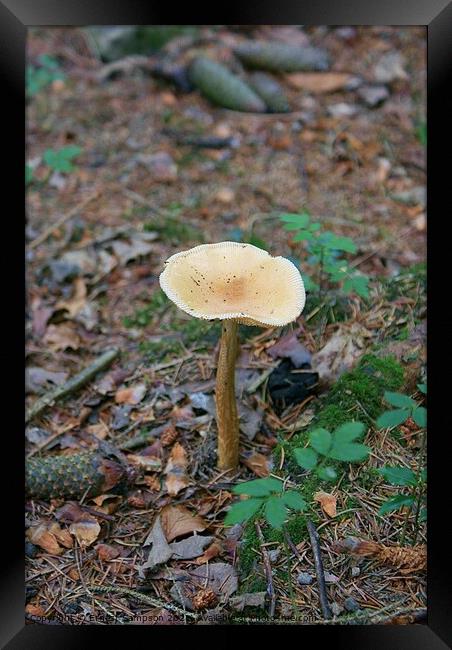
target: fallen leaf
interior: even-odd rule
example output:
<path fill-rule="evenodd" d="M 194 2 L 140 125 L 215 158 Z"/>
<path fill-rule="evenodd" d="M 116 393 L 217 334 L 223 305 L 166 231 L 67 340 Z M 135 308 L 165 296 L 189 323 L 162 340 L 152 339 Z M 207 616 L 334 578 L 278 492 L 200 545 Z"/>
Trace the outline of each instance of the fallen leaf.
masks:
<path fill-rule="evenodd" d="M 233 202 L 235 197 L 235 195 L 234 191 L 230 188 L 224 187 L 225 188 L 220 188 L 215 195 L 215 199 L 221 203 L 225 204 L 229 204 Z"/>
<path fill-rule="evenodd" d="M 370 344 L 372 333 L 360 324 L 353 322 L 351 326 L 346 324 L 340 325 L 331 338 L 321 350 L 312 356 L 312 366 L 318 374 L 320 382 L 324 385 L 330 385 L 336 381 L 340 375 L 352 368 L 358 360 L 363 354 L 366 346 Z"/>
<path fill-rule="evenodd" d="M 106 544 L 99 544 L 95 547 L 98 556 L 101 561 L 109 561 L 118 557 L 120 553 L 118 549 L 110 545 Z"/>
<path fill-rule="evenodd" d="M 66 301 L 59 301 L 56 305 L 56 309 L 68 310 L 70 318 L 74 318 L 82 309 L 86 304 L 87 289 L 84 280 L 79 277 L 74 280 L 74 290 L 72 298 Z"/>
<path fill-rule="evenodd" d="M 297 330 L 284 336 L 275 344 L 266 350 L 269 355 L 274 359 L 279 358 L 289 358 L 297 369 L 301 368 L 304 364 L 310 364 L 311 360 L 311 353 L 299 342 L 298 337 L 300 330 Z"/>
<path fill-rule="evenodd" d="M 265 591 L 261 592 L 245 593 L 231 598 L 230 603 L 231 607 L 235 610 L 241 612 L 246 607 L 258 607 L 262 608 L 265 604 L 266 592 Z"/>
<path fill-rule="evenodd" d="M 305 73 L 295 73 L 286 75 L 287 82 L 294 88 L 298 90 L 305 90 L 314 93 L 325 93 L 334 92 L 346 88 L 350 82 L 354 79 L 349 73 L 329 72 L 323 73 L 307 72 Z"/>
<path fill-rule="evenodd" d="M 374 68 L 374 77 L 376 81 L 383 83 L 388 83 L 398 79 L 404 80 L 409 78 L 404 68 L 404 59 L 399 52 L 388 52 L 381 57 Z"/>
<path fill-rule="evenodd" d="M 46 551 L 47 552 L 54 555 L 59 555 L 64 551 L 63 547 L 70 548 L 72 545 L 72 540 L 67 530 L 62 530 L 58 523 L 45 520 L 36 525 L 29 528 L 26 535 L 30 542 Z"/>
<path fill-rule="evenodd" d="M 169 542 L 173 541 L 175 538 L 183 536 L 193 532 L 200 532 L 204 530 L 208 527 L 207 523 L 199 516 L 193 516 L 188 509 L 179 505 L 177 506 L 166 506 L 161 513 L 161 524 L 167 540 Z"/>
<path fill-rule="evenodd" d="M 262 411 L 255 410 L 240 402 L 239 405 L 239 422 L 240 430 L 244 433 L 248 440 L 253 440 L 257 432 L 259 431 L 264 415 Z"/>
<path fill-rule="evenodd" d="M 336 511 L 337 497 L 331 494 L 321 491 L 319 491 L 314 494 L 314 500 L 320 503 L 322 510 L 330 517 L 336 517 Z"/>
<path fill-rule="evenodd" d="M 25 608 L 26 613 L 32 616 L 37 617 L 41 617 L 39 618 L 45 617 L 45 609 L 39 605 L 38 605 L 31 603 L 27 603 L 27 604 Z"/>
<path fill-rule="evenodd" d="M 75 350 L 79 349 L 81 342 L 81 340 L 73 325 L 68 323 L 66 324 L 56 325 L 52 324 L 48 326 L 45 334 L 43 338 L 43 343 L 55 351 L 61 351 L 69 348 Z"/>
<path fill-rule="evenodd" d="M 190 537 L 178 542 L 174 542 L 170 544 L 173 554 L 176 559 L 191 559 L 199 557 L 204 552 L 204 548 L 210 544 L 214 538 L 213 536 L 201 536 L 196 534 L 196 533 Z"/>
<path fill-rule="evenodd" d="M 32 323 L 33 333 L 35 337 L 40 338 L 44 335 L 48 321 L 52 315 L 54 310 L 50 307 L 40 306 L 40 303 L 38 302 L 37 306 L 32 305 Z"/>
<path fill-rule="evenodd" d="M 216 557 L 221 553 L 222 548 L 217 542 L 213 542 L 200 557 L 197 557 L 196 564 L 203 564 L 211 560 Z"/>
<path fill-rule="evenodd" d="M 145 490 L 137 490 L 127 497 L 127 502 L 132 508 L 143 509 L 148 508 L 150 504 L 153 499 L 152 495 L 149 491 Z"/>
<path fill-rule="evenodd" d="M 69 251 L 65 253 L 57 260 L 59 263 L 67 265 L 69 267 L 73 266 L 77 268 L 79 274 L 86 275 L 94 275 L 97 269 L 97 264 L 96 253 L 92 247 L 88 249 L 82 249 L 73 251 Z"/>
<path fill-rule="evenodd" d="M 173 555 L 173 551 L 167 541 L 162 524 L 161 516 L 158 516 L 155 520 L 151 530 L 144 543 L 143 546 L 153 545 L 145 563 L 141 567 L 140 569 L 153 568 L 159 564 L 162 564 L 168 561 Z"/>
<path fill-rule="evenodd" d="M 141 455 L 133 454 L 129 454 L 127 457 L 128 461 L 132 464 L 142 468 L 146 471 L 153 472 L 161 470 L 162 463 L 160 458 L 153 456 Z"/>
<path fill-rule="evenodd" d="M 66 523 L 70 523 L 77 522 L 85 516 L 85 512 L 80 506 L 77 502 L 69 501 L 61 507 L 55 511 L 55 518 L 59 521 Z"/>
<path fill-rule="evenodd" d="M 382 104 L 389 96 L 389 92 L 385 85 L 380 85 L 366 85 L 359 88 L 358 89 L 357 93 L 360 98 L 369 108 L 375 108 Z"/>
<path fill-rule="evenodd" d="M 58 386 L 65 382 L 69 374 L 65 372 L 55 372 L 49 371 L 43 368 L 35 367 L 28 367 L 26 370 L 26 391 L 30 393 L 42 393 L 49 389 L 49 384 L 52 386 Z"/>
<path fill-rule="evenodd" d="M 226 599 L 234 593 L 238 587 L 238 580 L 234 567 L 226 563 L 214 563 L 216 564 L 202 565 L 190 573 L 193 579 L 205 588 L 208 587 L 218 596 L 222 596 Z"/>
<path fill-rule="evenodd" d="M 75 536 L 80 546 L 83 548 L 90 546 L 97 538 L 100 532 L 101 528 L 96 518 L 85 513 L 83 518 L 71 524 L 69 528 L 70 533 Z"/>
<path fill-rule="evenodd" d="M 145 383 L 141 383 L 130 387 L 118 390 L 115 396 L 115 402 L 119 404 L 125 403 L 135 405 L 141 402 L 145 394 L 147 389 Z"/>
<path fill-rule="evenodd" d="M 176 442 L 173 447 L 167 464 L 165 470 L 167 477 L 165 480 L 165 485 L 169 495 L 174 496 L 178 494 L 183 489 L 188 486 L 189 482 L 187 475 L 186 477 L 187 457 L 185 450 L 179 442 Z"/>
<path fill-rule="evenodd" d="M 111 244 L 113 251 L 120 264 L 124 266 L 130 261 L 142 256 L 148 255 L 153 249 L 153 245 L 139 239 L 132 239 L 129 244 L 122 241 L 113 241 Z"/>
<path fill-rule="evenodd" d="M 164 151 L 153 154 L 139 154 L 136 156 L 136 160 L 147 168 L 151 174 L 152 179 L 159 182 L 172 182 L 176 180 L 178 175 L 178 168 L 172 157 L 167 152 Z"/>
<path fill-rule="evenodd" d="M 257 476 L 261 477 L 265 477 L 269 475 L 270 471 L 270 461 L 268 457 L 262 454 L 258 453 L 253 453 L 247 457 L 244 453 L 241 459 L 242 463 L 254 472 Z"/>

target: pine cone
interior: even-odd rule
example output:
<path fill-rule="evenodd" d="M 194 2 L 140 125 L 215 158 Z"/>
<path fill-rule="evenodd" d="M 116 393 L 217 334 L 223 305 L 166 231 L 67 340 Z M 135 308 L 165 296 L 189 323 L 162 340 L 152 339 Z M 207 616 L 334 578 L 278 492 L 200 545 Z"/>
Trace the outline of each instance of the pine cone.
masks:
<path fill-rule="evenodd" d="M 264 73 L 256 72 L 251 76 L 250 85 L 263 100 L 271 112 L 282 113 L 289 112 L 290 108 L 286 97 L 279 83 L 278 83 L 272 78 Z"/>
<path fill-rule="evenodd" d="M 212 60 L 201 57 L 194 60 L 191 65 L 189 71 L 190 80 L 205 96 L 213 102 L 219 105 L 229 109 L 247 112 L 266 112 L 266 106 L 260 97 L 243 81 L 238 77 L 230 72 L 226 67 Z"/>
<path fill-rule="evenodd" d="M 92 497 L 108 491 L 119 484 L 125 477 L 126 473 L 125 468 L 118 463 L 109 460 L 97 452 L 88 451 L 69 455 L 51 456 L 44 458 L 31 458 L 26 461 L 26 492 L 28 496 L 39 499 L 48 500 L 54 498 L 66 498 L 79 499 L 84 495 Z"/>
<path fill-rule="evenodd" d="M 279 42 L 269 41 L 248 41 L 236 47 L 233 51 L 243 63 L 250 68 L 261 69 L 277 72 L 293 72 L 305 70 L 326 70 L 329 66 L 329 60 L 326 51 L 318 48 L 310 47 L 299 47 Z"/>

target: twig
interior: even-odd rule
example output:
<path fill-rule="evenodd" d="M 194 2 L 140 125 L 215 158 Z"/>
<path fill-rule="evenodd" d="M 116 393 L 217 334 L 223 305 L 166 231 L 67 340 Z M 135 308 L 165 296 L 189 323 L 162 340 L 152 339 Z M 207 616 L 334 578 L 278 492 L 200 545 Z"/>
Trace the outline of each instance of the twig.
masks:
<path fill-rule="evenodd" d="M 255 521 L 255 526 L 259 539 L 266 573 L 267 581 L 267 592 L 270 598 L 270 603 L 269 614 L 272 619 L 275 613 L 276 601 L 276 594 L 275 594 L 272 576 L 272 570 L 268 553 L 265 546 L 265 542 L 262 531 L 257 521 Z"/>
<path fill-rule="evenodd" d="M 186 611 L 170 603 L 156 599 L 140 592 L 135 591 L 131 589 L 120 587 L 95 585 L 91 584 L 87 585 L 91 591 L 108 594 L 110 593 L 114 593 L 132 597 L 155 607 L 161 607 L 178 614 L 182 616 L 187 616 L 195 619 L 199 618 L 197 614 Z"/>
<path fill-rule="evenodd" d="M 162 129 L 161 133 L 175 139 L 176 143 L 183 146 L 193 146 L 201 148 L 209 148 L 216 149 L 227 148 L 233 146 L 235 142 L 233 137 L 200 136 L 188 133 L 183 133 L 171 128 Z"/>
<path fill-rule="evenodd" d="M 53 405 L 56 401 L 69 394 L 76 391 L 93 377 L 101 370 L 110 364 L 119 355 L 119 349 L 113 348 L 105 352 L 97 358 L 94 362 L 70 379 L 64 384 L 53 389 L 37 400 L 26 413 L 26 424 L 35 417 L 43 412 L 48 406 Z"/>
<path fill-rule="evenodd" d="M 79 204 L 75 206 L 64 215 L 55 223 L 50 226 L 42 233 L 33 240 L 28 246 L 30 249 L 34 249 L 42 243 L 56 230 L 76 214 L 95 198 L 96 198 L 100 192 L 96 191 L 87 197 Z"/>
<path fill-rule="evenodd" d="M 364 611 L 359 611 L 349 616 L 343 617 L 338 617 L 333 620 L 328 620 L 316 621 L 310 624 L 325 625 L 348 625 L 379 624 L 390 624 L 395 618 L 408 616 L 413 624 L 426 618 L 427 614 L 427 608 L 419 608 L 399 607 L 387 612 L 388 607 L 379 610 L 370 612 Z"/>
<path fill-rule="evenodd" d="M 319 537 L 316 529 L 312 521 L 307 520 L 307 526 L 313 552 L 318 585 L 320 602 L 324 619 L 332 619 L 332 614 L 328 602 L 326 590 L 324 571 L 319 542 Z"/>
<path fill-rule="evenodd" d="M 295 545 L 288 532 L 285 529 L 284 533 L 287 543 L 296 557 L 299 559 L 303 559 L 299 551 Z"/>

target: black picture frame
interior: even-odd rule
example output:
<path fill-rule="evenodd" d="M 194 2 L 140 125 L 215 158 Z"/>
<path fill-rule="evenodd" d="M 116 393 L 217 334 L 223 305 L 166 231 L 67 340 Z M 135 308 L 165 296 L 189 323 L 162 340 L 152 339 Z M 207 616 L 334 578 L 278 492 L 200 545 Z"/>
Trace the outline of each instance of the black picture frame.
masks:
<path fill-rule="evenodd" d="M 237 6 L 228 2 L 227 20 L 232 24 L 426 25 L 428 35 L 428 297 L 429 313 L 428 349 L 429 365 L 429 422 L 428 465 L 429 470 L 428 581 L 428 620 L 426 625 L 392 626 L 305 626 L 301 629 L 290 626 L 269 625 L 264 628 L 270 644 L 280 642 L 288 627 L 304 645 L 313 643 L 305 637 L 313 634 L 336 647 L 407 649 L 423 648 L 433 650 L 452 646 L 451 561 L 447 534 L 449 454 L 444 451 L 450 432 L 446 407 L 450 391 L 446 355 L 450 348 L 449 335 L 452 331 L 452 320 L 443 309 L 449 274 L 445 264 L 450 246 L 445 227 L 452 214 L 450 182 L 441 171 L 449 172 L 452 147 L 450 131 L 451 103 L 449 98 L 452 62 L 452 3 L 445 0 L 382 0 L 378 2 L 354 0 L 339 3 L 332 0 L 308 0 L 302 3 L 280 0 Z M 70 26 L 96 24 L 184 24 L 214 24 L 224 22 L 225 16 L 216 15 L 207 7 L 164 11 L 162 7 L 134 0 L 119 2 L 75 0 L 0 0 L 0 76 L 5 116 L 2 122 L 4 135 L 12 141 L 7 146 L 7 193 L 13 207 L 4 217 L 8 222 L 8 256 L 3 255 L 2 293 L 4 304 L 18 306 L 24 290 L 23 249 L 23 222 L 18 216 L 24 201 L 24 143 L 25 47 L 27 28 L 33 26 Z M 22 423 L 24 384 L 22 368 L 18 361 L 23 353 L 22 314 L 18 308 L 18 323 L 8 317 L 0 353 L 8 384 L 7 410 L 11 423 L 4 432 L 8 442 L 7 465 L 13 468 L 12 477 L 3 492 L 2 515 L 9 541 L 0 566 L 1 583 L 0 644 L 10 649 L 71 648 L 92 642 L 101 643 L 99 627 L 114 628 L 121 636 L 123 626 L 72 626 L 24 624 L 24 579 L 23 528 L 21 524 L 24 449 L 20 432 Z M 225 648 L 244 633 L 241 626 L 221 626 L 222 630 L 208 626 L 184 626 L 183 635 L 194 635 L 194 642 L 206 640 Z M 182 628 L 134 626 L 134 634 L 143 633 L 148 636 L 148 643 L 158 643 L 157 636 L 166 643 Z"/>

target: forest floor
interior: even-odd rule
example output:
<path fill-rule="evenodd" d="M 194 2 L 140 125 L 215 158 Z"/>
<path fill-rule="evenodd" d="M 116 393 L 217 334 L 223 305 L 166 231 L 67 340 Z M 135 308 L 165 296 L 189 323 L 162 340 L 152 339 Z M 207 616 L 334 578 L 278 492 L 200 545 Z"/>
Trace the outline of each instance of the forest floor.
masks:
<path fill-rule="evenodd" d="M 26 501 L 27 553 L 26 611 L 29 621 L 87 623 L 175 623 L 268 621 L 268 576 L 263 558 L 268 552 L 276 598 L 275 620 L 325 624 L 305 515 L 292 518 L 284 536 L 261 521 L 264 546 L 253 524 L 224 528 L 223 518 L 235 498 L 230 489 L 238 482 L 272 474 L 303 490 L 311 478 L 291 461 L 292 449 L 305 443 L 310 424 L 321 421 L 323 408 L 354 402 L 346 415 L 369 418 L 365 442 L 373 450 L 367 462 L 346 467 L 337 485 L 314 484 L 308 512 L 318 529 L 326 581 L 326 594 L 337 623 L 392 614 L 392 622 L 411 623 L 426 605 L 425 566 L 386 562 L 377 553 L 367 557 L 337 551 L 349 536 L 389 547 L 426 543 L 426 529 L 416 513 L 405 508 L 381 516 L 378 509 L 387 498 L 401 492 L 374 470 L 387 464 L 417 470 L 423 461 L 423 430 L 412 421 L 393 429 L 377 429 L 375 419 L 385 408 L 382 391 L 390 389 L 408 394 L 420 404 L 425 397 L 419 391 L 425 359 L 425 118 L 426 46 L 424 28 L 298 28 L 265 26 L 255 29 L 252 37 L 306 41 L 326 49 L 333 61 L 326 90 L 313 78 L 308 90 L 282 79 L 293 111 L 286 114 L 247 114 L 215 107 L 197 92 L 184 93 L 137 68 L 100 81 L 103 66 L 81 29 L 34 29 L 28 40 L 29 65 L 37 72 L 49 54 L 51 81 L 30 95 L 27 114 L 27 408 L 54 386 L 62 385 L 111 347 L 119 349 L 118 357 L 86 384 L 29 420 L 26 431 L 26 458 L 39 459 L 93 449 L 101 442 L 113 445 L 136 471 L 126 489 L 80 499 L 34 499 Z M 237 473 L 225 475 L 216 469 L 216 429 L 213 397 L 219 324 L 192 319 L 177 309 L 160 290 L 158 277 L 168 256 L 201 243 L 233 240 L 258 242 L 272 253 L 298 260 L 302 274 L 309 266 L 304 243 L 294 243 L 277 216 L 305 210 L 326 229 L 354 240 L 357 252 L 347 255 L 349 263 L 370 278 L 370 297 L 343 296 L 335 284 L 326 299 L 308 291 L 305 311 L 294 325 L 283 329 L 242 327 L 236 382 L 242 410 L 241 464 Z M 326 373 L 316 395 L 279 413 L 270 401 L 265 376 L 301 343 L 316 369 L 315 360 L 331 341 L 339 342 L 327 363 L 341 368 L 342 378 Z M 203 44 L 192 44 L 227 62 L 232 46 L 248 36 L 225 27 L 201 29 Z M 342 73 L 385 91 L 375 107 Z M 73 163 L 55 162 L 51 152 L 72 146 Z M 204 137 L 223 139 L 226 147 L 202 147 Z M 369 366 L 377 379 L 368 393 L 364 387 Z M 285 351 L 275 347 L 284 336 Z"/>

